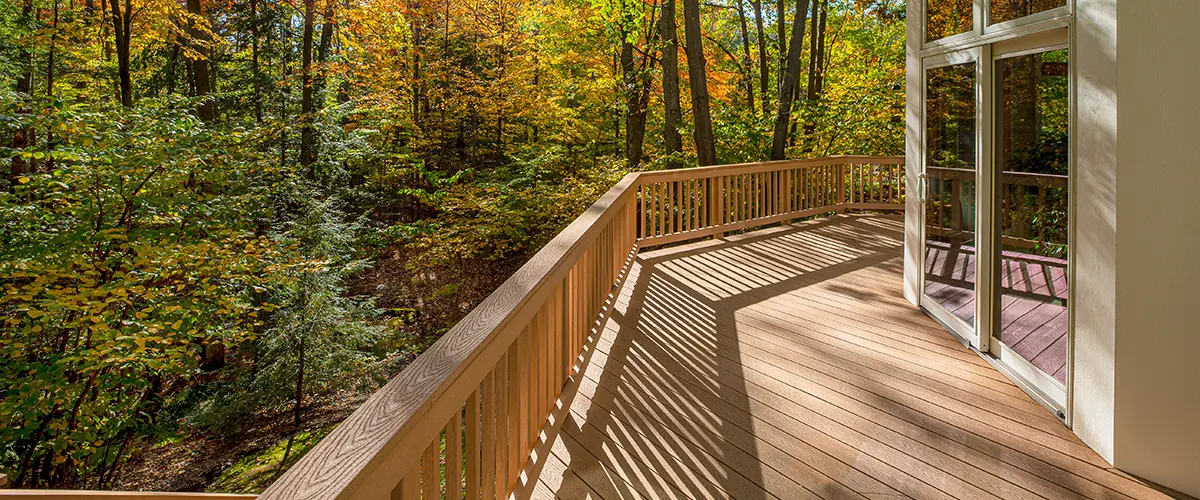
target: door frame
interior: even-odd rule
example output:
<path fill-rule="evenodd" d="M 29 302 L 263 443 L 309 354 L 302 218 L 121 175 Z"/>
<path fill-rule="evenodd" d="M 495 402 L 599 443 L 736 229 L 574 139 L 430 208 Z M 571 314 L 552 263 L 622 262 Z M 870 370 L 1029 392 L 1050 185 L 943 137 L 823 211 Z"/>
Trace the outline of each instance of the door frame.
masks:
<path fill-rule="evenodd" d="M 954 44 L 936 44 L 921 51 L 918 57 L 919 93 L 916 114 L 919 122 L 916 170 L 918 174 L 918 243 L 920 248 L 916 272 L 916 303 L 964 343 L 972 348 L 1042 405 L 1055 414 L 1070 428 L 1072 422 L 1074 371 L 1074 298 L 1068 304 L 1066 382 L 1062 385 L 999 341 L 999 294 L 996 287 L 999 271 L 1000 244 L 996 229 L 999 222 L 997 202 L 999 167 L 996 162 L 993 133 L 998 117 L 996 62 L 1004 58 L 1065 48 L 1072 63 L 1074 28 L 1069 9 L 1059 8 L 1045 14 L 1000 25 L 1004 32 L 976 38 L 972 46 L 956 40 Z M 976 70 L 976 243 L 975 322 L 970 326 L 925 294 L 925 215 L 928 193 L 926 180 L 927 115 L 926 108 L 928 69 L 974 61 Z M 1075 138 L 1077 81 L 1074 63 L 1068 65 L 1069 90 L 1068 143 L 1068 174 L 1072 180 L 1068 187 L 1068 289 L 1075 290 L 1075 255 L 1076 181 Z"/>

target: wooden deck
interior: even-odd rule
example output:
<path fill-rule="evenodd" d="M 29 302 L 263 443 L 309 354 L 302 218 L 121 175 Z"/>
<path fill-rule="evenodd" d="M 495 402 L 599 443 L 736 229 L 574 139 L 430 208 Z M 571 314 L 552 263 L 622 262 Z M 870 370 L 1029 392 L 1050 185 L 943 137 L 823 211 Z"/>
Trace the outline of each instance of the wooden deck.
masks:
<path fill-rule="evenodd" d="M 592 336 L 544 431 L 523 479 L 532 498 L 661 498 L 940 499 L 1169 498 L 1150 486 L 1111 468 L 1048 412 L 901 297 L 901 219 L 879 216 L 841 216 L 640 254 L 601 333 Z"/>

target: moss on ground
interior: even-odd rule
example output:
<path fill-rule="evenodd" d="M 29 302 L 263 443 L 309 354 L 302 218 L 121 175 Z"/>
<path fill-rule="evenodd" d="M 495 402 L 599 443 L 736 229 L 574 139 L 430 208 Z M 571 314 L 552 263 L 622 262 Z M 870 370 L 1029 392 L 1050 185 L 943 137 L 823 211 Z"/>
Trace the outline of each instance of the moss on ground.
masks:
<path fill-rule="evenodd" d="M 259 494 L 275 479 L 287 447 L 288 438 L 283 438 L 260 452 L 246 456 L 223 471 L 218 479 L 207 487 L 207 491 L 214 492 Z M 284 465 L 284 471 L 294 464 L 323 438 L 337 426 L 333 424 L 319 429 L 301 431 L 296 434 L 291 453 Z"/>

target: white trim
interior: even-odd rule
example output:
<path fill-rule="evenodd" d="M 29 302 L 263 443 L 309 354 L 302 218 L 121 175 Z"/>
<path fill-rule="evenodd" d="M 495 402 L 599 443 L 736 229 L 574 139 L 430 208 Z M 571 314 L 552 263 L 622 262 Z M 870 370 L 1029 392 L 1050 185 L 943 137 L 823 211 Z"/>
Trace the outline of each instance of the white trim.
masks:
<path fill-rule="evenodd" d="M 1069 35 L 1067 27 L 1045 31 L 1017 39 L 1000 41 L 991 45 L 994 60 L 998 60 L 1032 54 L 1068 48 Z"/>
<path fill-rule="evenodd" d="M 1069 299 L 1068 308 L 1067 347 L 1065 371 L 1065 394 L 1066 400 L 1064 406 L 1065 417 L 1064 421 L 1068 428 L 1072 427 L 1074 418 L 1075 356 L 1075 299 L 1078 295 L 1076 284 L 1076 272 L 1077 232 L 1076 227 L 1078 199 L 1077 194 L 1078 179 L 1076 161 L 1078 129 L 1077 125 L 1077 67 L 1075 49 L 1075 26 L 1073 22 L 1067 27 L 1068 73 L 1069 82 L 1068 87 L 1068 257 L 1067 274 Z M 1073 8 L 1075 0 L 1068 0 Z"/>
<path fill-rule="evenodd" d="M 922 58 L 970 47 L 980 46 L 1023 37 L 1046 31 L 1064 28 L 1070 25 L 1073 17 L 1066 15 L 1019 26 L 1002 32 L 990 33 L 975 38 L 969 37 L 960 38 L 956 35 L 952 43 L 948 43 L 932 45 L 928 44 L 920 52 Z"/>
<path fill-rule="evenodd" d="M 919 176 L 922 171 L 921 156 L 924 149 L 923 138 L 918 126 L 906 125 L 905 130 L 905 147 L 906 161 L 905 166 L 906 184 L 910 189 L 905 199 L 904 272 L 904 298 L 915 306 L 919 306 L 921 293 L 921 277 L 923 273 L 922 208 L 924 204 L 924 191 Z M 906 18 L 913 22 L 906 23 L 905 70 L 906 124 L 920 124 L 924 122 L 923 101 L 924 72 L 919 52 L 923 42 L 923 34 L 924 0 L 911 0 L 906 3 Z"/>
<path fill-rule="evenodd" d="M 994 137 L 992 133 L 995 116 L 994 98 L 995 94 L 994 62 L 991 56 L 991 45 L 980 46 L 980 62 L 977 66 L 977 125 L 976 144 L 977 154 L 975 203 L 976 207 L 976 322 L 975 329 L 979 338 L 977 349 L 988 353 L 995 322 L 990 320 L 995 309 L 993 300 L 979 300 L 990 297 L 994 292 L 994 277 L 996 273 L 995 256 L 999 255 L 995 236 L 995 195 L 993 149 Z"/>
<path fill-rule="evenodd" d="M 1061 409 L 1065 408 L 1066 394 L 1065 386 L 1030 362 L 1001 342 L 997 341 L 993 345 L 990 355 L 996 359 L 1011 372 L 1019 377 L 1030 386 L 1036 389 L 1044 396 Z"/>
<path fill-rule="evenodd" d="M 1034 25 L 1038 23 L 1063 17 L 1070 17 L 1072 13 L 1070 2 L 1066 5 L 1027 16 L 991 25 L 985 25 L 983 28 L 983 35 L 1002 34 L 1008 31 L 1015 31 L 1030 25 Z M 987 22 L 990 22 L 990 7 L 986 13 Z"/>

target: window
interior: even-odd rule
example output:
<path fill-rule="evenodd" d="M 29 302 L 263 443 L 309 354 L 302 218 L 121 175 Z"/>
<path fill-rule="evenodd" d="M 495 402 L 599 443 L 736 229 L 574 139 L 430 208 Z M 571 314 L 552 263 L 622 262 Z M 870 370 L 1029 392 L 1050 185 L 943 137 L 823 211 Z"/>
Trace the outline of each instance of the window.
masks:
<path fill-rule="evenodd" d="M 972 31 L 973 27 L 973 17 L 972 0 L 927 0 L 926 15 L 926 41 L 930 42 L 951 36 Z"/>
<path fill-rule="evenodd" d="M 1017 19 L 1066 5 L 1066 0 L 990 0 L 990 19 L 989 24 L 995 24 Z"/>

